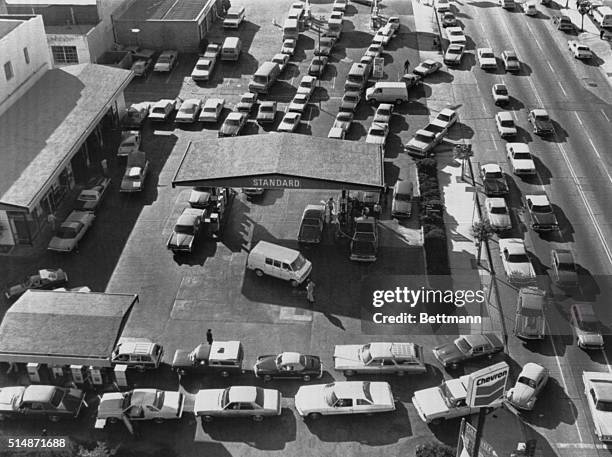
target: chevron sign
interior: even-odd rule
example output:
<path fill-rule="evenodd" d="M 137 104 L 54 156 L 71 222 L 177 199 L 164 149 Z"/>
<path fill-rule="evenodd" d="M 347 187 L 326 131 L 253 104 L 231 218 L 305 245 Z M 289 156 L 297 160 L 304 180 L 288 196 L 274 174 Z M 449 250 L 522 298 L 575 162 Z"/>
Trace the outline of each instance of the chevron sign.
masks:
<path fill-rule="evenodd" d="M 509 372 L 509 365 L 505 362 L 500 362 L 468 375 L 466 403 L 471 407 L 499 407 L 504 398 L 505 390 Z"/>

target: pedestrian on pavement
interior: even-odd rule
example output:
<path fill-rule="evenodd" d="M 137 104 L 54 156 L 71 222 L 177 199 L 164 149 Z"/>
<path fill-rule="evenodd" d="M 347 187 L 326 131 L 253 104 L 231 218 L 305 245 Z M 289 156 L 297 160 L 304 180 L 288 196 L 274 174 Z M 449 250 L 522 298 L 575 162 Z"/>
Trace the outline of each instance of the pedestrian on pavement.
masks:
<path fill-rule="evenodd" d="M 307 295 L 307 299 L 308 303 L 312 305 L 313 304 L 315 303 L 314 293 L 315 287 L 315 283 L 309 278 L 307 281 L 306 289 Z"/>
<path fill-rule="evenodd" d="M 48 214 L 47 220 L 49 224 L 52 231 L 53 232 L 57 231 L 56 230 L 56 225 L 57 219 L 53 212 Z"/>
<path fill-rule="evenodd" d="M 100 163 L 101 163 L 101 165 L 103 173 L 104 176 L 108 176 L 108 163 L 107 159 L 103 159 Z"/>
<path fill-rule="evenodd" d="M 381 206 L 377 201 L 374 205 L 373 210 L 375 219 L 378 220 L 380 219 L 382 210 Z"/>
<path fill-rule="evenodd" d="M 406 59 L 406 61 L 404 63 L 404 73 L 408 73 L 409 71 L 409 69 L 410 63 L 408 59 Z"/>
<path fill-rule="evenodd" d="M 212 345 L 213 341 L 213 337 L 211 329 L 208 329 L 206 333 L 206 338 L 209 345 Z"/>

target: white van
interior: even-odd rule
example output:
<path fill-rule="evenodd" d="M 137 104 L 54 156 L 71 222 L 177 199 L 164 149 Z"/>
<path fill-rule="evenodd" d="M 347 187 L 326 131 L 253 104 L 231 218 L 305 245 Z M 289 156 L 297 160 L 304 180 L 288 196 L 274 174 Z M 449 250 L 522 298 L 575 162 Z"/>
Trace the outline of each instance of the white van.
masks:
<path fill-rule="evenodd" d="M 228 11 L 225 18 L 223 22 L 223 27 L 228 28 L 237 29 L 245 18 L 245 8 L 242 6 L 235 6 L 237 7 L 232 6 Z"/>
<path fill-rule="evenodd" d="M 247 258 L 247 269 L 254 270 L 255 274 L 261 278 L 264 274 L 289 281 L 294 288 L 303 283 L 309 276 L 312 270 L 312 266 L 311 262 L 304 258 L 300 252 L 295 250 L 264 241 L 260 241 L 250 252 Z"/>
<path fill-rule="evenodd" d="M 377 82 L 374 86 L 367 89 L 366 92 L 366 100 L 372 103 L 383 102 L 387 102 L 399 104 L 408 101 L 408 90 L 405 82 Z"/>
<path fill-rule="evenodd" d="M 612 8 L 606 6 L 602 6 L 597 8 L 593 9 L 592 13 L 592 17 L 594 22 L 601 27 L 612 27 Z"/>
<path fill-rule="evenodd" d="M 222 45 L 221 54 L 221 60 L 227 60 L 238 61 L 241 51 L 241 46 L 242 46 L 240 38 L 236 37 L 226 37 Z"/>

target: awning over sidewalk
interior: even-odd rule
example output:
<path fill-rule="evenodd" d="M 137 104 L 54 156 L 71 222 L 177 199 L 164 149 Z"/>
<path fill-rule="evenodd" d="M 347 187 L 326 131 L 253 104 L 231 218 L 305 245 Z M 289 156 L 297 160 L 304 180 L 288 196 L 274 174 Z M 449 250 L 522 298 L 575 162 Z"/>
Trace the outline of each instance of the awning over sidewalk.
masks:
<path fill-rule="evenodd" d="M 68 365 L 72 364 L 102 367 L 110 367 L 111 354 L 120 337 L 132 307 L 138 300 L 138 295 L 32 290 L 27 290 L 7 312 L 0 326 L 0 362 L 25 363 L 39 363 L 51 365 Z"/>
<path fill-rule="evenodd" d="M 384 185 L 383 150 L 377 145 L 360 142 L 329 139 L 298 134 L 284 133 L 261 134 L 189 143 L 173 180 L 173 186 L 234 187 L 251 187 L 271 189 L 338 189 L 374 191 L 382 189 Z"/>

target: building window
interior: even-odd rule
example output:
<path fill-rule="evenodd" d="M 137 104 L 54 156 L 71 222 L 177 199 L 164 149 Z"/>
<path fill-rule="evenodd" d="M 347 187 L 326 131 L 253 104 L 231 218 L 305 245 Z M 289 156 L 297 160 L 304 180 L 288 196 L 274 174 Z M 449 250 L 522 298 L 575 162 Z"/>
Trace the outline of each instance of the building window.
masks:
<path fill-rule="evenodd" d="M 77 51 L 75 46 L 52 46 L 51 48 L 54 61 L 55 64 L 78 64 L 78 56 Z"/>
<path fill-rule="evenodd" d="M 28 49 L 29 48 L 25 47 L 24 46 L 23 51 L 26 64 L 28 64 L 30 63 L 30 59 Z"/>
<path fill-rule="evenodd" d="M 13 64 L 9 61 L 4 64 L 4 66 L 5 76 L 7 81 L 11 80 L 14 76 L 14 74 L 12 65 Z"/>

